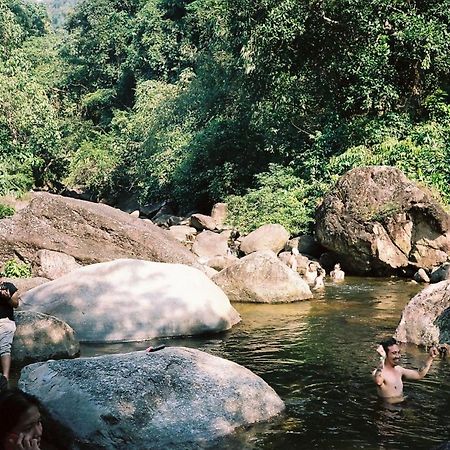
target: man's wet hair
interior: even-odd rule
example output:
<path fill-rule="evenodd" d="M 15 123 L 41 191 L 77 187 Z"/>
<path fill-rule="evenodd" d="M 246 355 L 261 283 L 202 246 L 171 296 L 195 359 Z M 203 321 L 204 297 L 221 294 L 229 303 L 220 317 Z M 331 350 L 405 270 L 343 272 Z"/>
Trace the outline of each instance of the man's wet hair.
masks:
<path fill-rule="evenodd" d="M 392 346 L 397 344 L 397 340 L 394 338 L 392 337 L 380 343 L 385 351 L 386 355 L 388 354 L 388 348 Z"/>

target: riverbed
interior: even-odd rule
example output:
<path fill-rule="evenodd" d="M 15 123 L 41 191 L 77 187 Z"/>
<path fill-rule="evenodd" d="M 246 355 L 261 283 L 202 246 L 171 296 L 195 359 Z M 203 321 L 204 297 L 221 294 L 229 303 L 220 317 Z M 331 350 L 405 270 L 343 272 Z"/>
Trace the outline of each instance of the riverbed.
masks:
<path fill-rule="evenodd" d="M 269 422 L 239 430 L 233 435 L 215 443 L 211 448 L 223 450 L 240 449 L 314 449 L 429 450 L 438 443 L 449 439 L 450 407 L 450 360 L 436 359 L 427 377 L 420 382 L 405 382 L 406 403 L 388 407 L 378 400 L 370 374 L 379 360 L 375 349 L 378 342 L 393 334 L 405 305 L 422 287 L 400 279 L 375 279 L 347 278 L 342 284 L 327 282 L 324 291 L 311 300 L 290 304 L 267 305 L 257 304 L 233 304 L 242 316 L 242 322 L 229 331 L 218 335 L 180 339 L 160 339 L 145 343 L 105 345 L 82 345 L 82 357 L 144 349 L 148 345 L 186 346 L 196 348 L 241 364 L 263 378 L 280 396 L 286 404 L 285 413 Z M 410 345 L 402 347 L 402 366 L 419 368 L 427 356 L 425 349 Z"/>

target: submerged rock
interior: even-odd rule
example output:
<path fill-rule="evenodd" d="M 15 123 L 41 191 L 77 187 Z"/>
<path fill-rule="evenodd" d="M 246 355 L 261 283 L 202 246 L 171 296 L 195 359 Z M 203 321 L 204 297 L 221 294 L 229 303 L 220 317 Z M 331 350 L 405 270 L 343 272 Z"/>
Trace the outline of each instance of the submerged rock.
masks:
<path fill-rule="evenodd" d="M 22 309 L 46 313 L 64 320 L 75 330 L 80 341 L 89 342 L 138 341 L 161 336 L 192 335 L 227 330 L 241 319 L 222 290 L 203 273 L 195 268 L 183 265 L 159 263 L 140 260 L 123 259 L 114 261 L 86 266 L 53 281 L 37 287 L 22 295 Z"/>
<path fill-rule="evenodd" d="M 45 406 L 52 438 L 65 449 L 71 450 L 92 448 L 98 450 L 122 449 L 133 450 L 151 449 L 155 450 L 203 448 L 217 438 L 230 433 L 238 427 L 267 420 L 284 410 L 284 404 L 272 388 L 249 370 L 237 364 L 194 349 L 170 347 L 153 353 L 137 352 L 125 354 L 34 364 L 23 368 L 18 386 L 25 391 L 36 396 Z"/>

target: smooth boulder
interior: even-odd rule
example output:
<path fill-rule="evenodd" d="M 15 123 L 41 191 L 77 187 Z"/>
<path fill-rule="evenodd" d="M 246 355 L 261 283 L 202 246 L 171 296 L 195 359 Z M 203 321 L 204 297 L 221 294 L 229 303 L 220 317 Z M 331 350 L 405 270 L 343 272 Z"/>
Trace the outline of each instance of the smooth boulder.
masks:
<path fill-rule="evenodd" d="M 450 343 L 450 279 L 428 286 L 411 299 L 403 310 L 401 319 L 394 336 L 401 342 L 407 342 L 419 345 L 429 346 L 438 343 Z"/>
<path fill-rule="evenodd" d="M 55 361 L 27 366 L 23 369 L 19 382 L 19 388 L 37 397 L 44 405 L 49 426 L 54 430 L 51 435 L 56 444 L 70 450 L 90 448 L 100 450 L 121 449 L 134 450 L 151 449 L 155 450 L 205 448 L 215 439 L 233 432 L 238 427 L 265 421 L 278 414 L 284 409 L 284 403 L 267 383 L 247 369 L 235 363 L 197 350 L 180 347 L 169 347 L 154 353 L 137 352 L 63 361 Z"/>
<path fill-rule="evenodd" d="M 241 239 L 240 250 L 247 255 L 254 252 L 260 251 L 269 250 L 277 254 L 278 253 L 283 250 L 289 238 L 289 233 L 282 225 L 276 224 L 266 224 L 253 231 Z"/>
<path fill-rule="evenodd" d="M 217 256 L 226 256 L 229 251 L 228 244 L 228 237 L 227 233 L 220 234 L 209 231 L 203 231 L 197 235 L 195 239 L 191 249 L 193 253 L 200 257 L 211 258 Z"/>
<path fill-rule="evenodd" d="M 223 289 L 231 301 L 236 302 L 279 303 L 285 303 L 303 300 L 311 298 L 312 294 L 308 285 L 299 275 L 277 258 L 277 257 L 272 251 L 264 251 L 260 252 L 255 252 L 241 259 L 234 264 L 226 268 L 213 277 L 212 280 Z"/>
<path fill-rule="evenodd" d="M 80 350 L 80 346 L 73 329 L 66 323 L 54 317 L 37 312 L 29 311 L 16 311 L 15 316 L 16 326 L 17 326 L 11 350 L 12 354 L 12 359 L 15 365 L 23 365 L 41 361 L 46 361 L 50 359 L 73 358 L 79 354 Z"/>
<path fill-rule="evenodd" d="M 162 336 L 194 335 L 209 332 L 217 332 L 229 329 L 240 320 L 238 313 L 231 305 L 226 295 L 200 270 L 185 265 L 160 263 L 141 260 L 120 259 L 115 261 L 86 266 L 58 279 L 33 289 L 22 295 L 22 308 L 41 312 L 55 316 L 65 321 L 75 330 L 80 341 L 91 342 L 137 341 Z"/>

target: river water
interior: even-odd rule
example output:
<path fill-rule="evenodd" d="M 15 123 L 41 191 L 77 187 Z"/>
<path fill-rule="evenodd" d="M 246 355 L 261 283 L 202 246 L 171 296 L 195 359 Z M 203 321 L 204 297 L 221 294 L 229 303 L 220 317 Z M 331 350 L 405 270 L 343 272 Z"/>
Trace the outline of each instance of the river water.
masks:
<path fill-rule="evenodd" d="M 388 407 L 378 400 L 370 374 L 379 360 L 375 349 L 379 341 L 393 334 L 404 306 L 421 287 L 403 280 L 347 278 L 343 284 L 327 283 L 324 293 L 316 294 L 313 300 L 292 304 L 265 305 L 259 304 L 233 304 L 242 316 L 242 322 L 226 333 L 199 338 L 163 339 L 147 343 L 119 344 L 105 346 L 83 345 L 82 357 L 144 349 L 146 345 L 162 343 L 167 345 L 193 347 L 241 364 L 263 378 L 280 396 L 286 404 L 285 413 L 269 422 L 239 430 L 235 434 L 216 443 L 211 448 L 226 450 L 230 449 L 346 449 L 396 449 L 428 450 L 439 443 L 449 439 L 450 415 L 450 360 L 436 359 L 427 377 L 420 382 L 405 382 L 405 392 L 407 399 L 404 404 Z M 427 356 L 425 350 L 410 345 L 402 348 L 403 355 L 401 365 L 418 369 Z"/>

